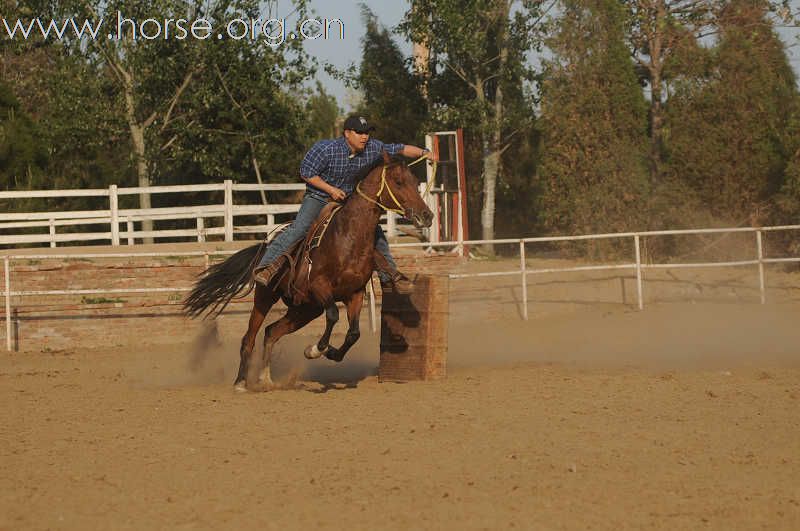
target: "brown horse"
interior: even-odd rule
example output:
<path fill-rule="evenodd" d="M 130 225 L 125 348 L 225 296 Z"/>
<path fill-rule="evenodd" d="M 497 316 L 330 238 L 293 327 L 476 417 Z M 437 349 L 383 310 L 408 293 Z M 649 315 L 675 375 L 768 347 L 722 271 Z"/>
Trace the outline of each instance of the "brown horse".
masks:
<path fill-rule="evenodd" d="M 326 328 L 318 342 L 305 349 L 306 358 L 317 358 L 323 355 L 332 360 L 339 362 L 360 336 L 359 319 L 365 288 L 375 266 L 374 253 L 376 227 L 384 210 L 391 209 L 400 211 L 419 228 L 430 226 L 434 216 L 419 194 L 417 180 L 404 163 L 392 160 L 384 152 L 384 158 L 360 174 L 357 189 L 331 221 L 323 239 L 309 255 L 312 264 L 307 283 L 307 295 L 299 301 L 295 300 L 291 275 L 277 273 L 268 288 L 255 283 L 255 296 L 248 329 L 241 342 L 239 370 L 234 385 L 237 390 L 261 390 L 271 388 L 270 362 L 274 345 L 282 337 L 303 327 L 324 312 L 326 316 Z M 209 315 L 217 316 L 232 298 L 246 288 L 253 289 L 252 272 L 265 248 L 264 243 L 241 250 L 223 262 L 206 270 L 184 302 L 184 311 L 193 318 L 202 315 L 210 307 Z M 269 310 L 282 297 L 288 308 L 284 316 L 266 327 L 263 354 L 260 360 L 254 349 L 256 336 Z M 346 305 L 349 328 L 343 343 L 338 349 L 329 344 L 331 332 L 339 316 L 337 301 Z"/>

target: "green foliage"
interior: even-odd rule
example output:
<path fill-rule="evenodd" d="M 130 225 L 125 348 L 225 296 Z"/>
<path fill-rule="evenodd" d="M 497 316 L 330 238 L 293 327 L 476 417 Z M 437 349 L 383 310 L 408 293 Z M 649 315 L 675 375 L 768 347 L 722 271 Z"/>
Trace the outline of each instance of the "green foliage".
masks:
<path fill-rule="evenodd" d="M 404 56 L 386 28 L 380 26 L 374 14 L 364 7 L 363 20 L 366 26 L 366 34 L 362 47 L 362 59 L 355 85 L 363 92 L 363 99 L 357 112 L 371 118 L 376 124 L 376 136 L 387 141 L 420 144 L 424 141 L 420 130 L 427 112 L 426 105 L 419 88 L 419 82 L 409 70 L 409 62 Z"/>
<path fill-rule="evenodd" d="M 428 43 L 433 53 L 430 68 L 429 101 L 430 114 L 425 126 L 429 131 L 464 127 L 465 135 L 471 233 L 493 237 L 496 217 L 497 232 L 503 234 L 532 228 L 531 177 L 535 164 L 535 147 L 533 83 L 536 77 L 526 54 L 539 48 L 542 35 L 541 21 L 548 3 L 539 0 L 518 2 L 511 0 L 422 0 L 414 2 L 399 30 L 410 39 Z M 495 217 L 495 205 L 504 210 Z"/>
<path fill-rule="evenodd" d="M 0 48 L 8 89 L 22 96 L 13 122 L 4 118 L 0 127 L 9 133 L 0 175 L 5 188 L 96 188 L 116 184 L 135 187 L 141 174 L 136 166 L 138 159 L 146 162 L 145 174 L 152 184 L 179 184 L 232 179 L 241 182 L 256 182 L 254 174 L 257 165 L 267 182 L 294 181 L 301 156 L 313 137 L 314 126 L 307 122 L 304 84 L 313 74 L 312 64 L 298 39 L 272 49 L 263 38 L 257 41 L 227 39 L 79 40 L 72 38 L 44 41 L 40 39 L 2 41 Z M 12 2 L 4 17 L 43 17 L 64 20 L 69 16 L 114 19 L 117 8 L 132 19 L 185 17 L 190 20 L 203 16 L 218 26 L 236 17 L 255 19 L 262 15 L 263 2 L 243 0 L 205 4 L 172 0 L 145 2 L 42 1 Z M 50 200 L 17 201 L 8 208 L 55 208 Z M 82 208 L 96 200 L 80 198 L 58 199 L 58 208 Z M 143 130 L 143 151 L 140 158 L 134 147 L 133 125 Z M 305 0 L 294 0 L 295 18 L 308 16 Z M 136 207 L 137 196 L 122 196 L 122 208 Z M 155 196 L 174 205 L 175 196 Z M 178 200 L 191 203 L 191 193 Z"/>
<path fill-rule="evenodd" d="M 112 304 L 123 303 L 127 301 L 121 298 L 110 298 L 99 296 L 101 297 L 93 297 L 81 296 L 81 303 L 86 305 L 107 304 Z"/>
<path fill-rule="evenodd" d="M 17 99 L 8 84 L 0 82 L 0 181 L 2 189 L 8 190 L 28 187 L 38 183 L 47 165 L 47 154 L 45 146 L 41 140 L 41 133 L 40 129 L 21 108 Z"/>
<path fill-rule="evenodd" d="M 321 83 L 317 80 L 316 87 L 316 92 L 310 95 L 305 106 L 306 116 L 307 116 L 313 141 L 316 141 L 337 136 L 337 132 L 336 127 L 338 118 L 343 112 L 338 105 L 335 97 L 327 93 Z"/>
<path fill-rule="evenodd" d="M 767 17 L 768 3 L 743 0 L 729 3 L 717 20 L 721 38 L 713 51 L 712 67 L 707 76 L 686 79 L 677 85 L 668 109 L 667 143 L 669 169 L 673 179 L 679 180 L 692 190 L 711 215 L 730 224 L 759 224 L 766 220 L 773 196 L 783 186 L 785 166 L 790 155 L 789 120 L 797 108 L 796 80 L 786 58 L 785 52 Z"/>
<path fill-rule="evenodd" d="M 495 99 L 498 88 L 502 86 L 513 108 L 519 98 L 531 96 L 522 87 L 534 80 L 534 71 L 525 56 L 530 51 L 538 48 L 540 35 L 536 22 L 540 17 L 544 1 L 515 2 L 511 0 L 421 0 L 414 3 L 414 7 L 400 26 L 400 31 L 410 39 L 428 42 L 434 53 L 432 61 L 431 98 L 432 115 L 428 127 L 468 127 L 483 136 L 491 133 L 499 127 L 507 131 L 531 127 L 532 106 L 527 113 L 504 113 L 500 124 L 493 120 Z M 509 56 L 500 57 L 503 50 Z"/>
<path fill-rule="evenodd" d="M 176 122 L 169 135 L 159 132 L 159 146 L 164 146 L 175 136 L 174 142 L 160 149 L 158 183 L 211 182 L 232 179 L 239 182 L 256 183 L 253 157 L 257 162 L 266 182 L 294 182 L 297 177 L 297 167 L 311 135 L 302 98 L 302 81 L 314 73 L 302 61 L 294 63 L 280 48 L 273 50 L 264 43 L 224 40 L 209 46 L 202 54 L 203 66 L 174 112 L 186 118 Z"/>
<path fill-rule="evenodd" d="M 796 224 L 800 216 L 800 112 L 796 112 L 792 115 L 788 133 L 789 155 L 789 160 L 786 167 L 784 183 L 777 198 L 777 211 L 772 221 L 777 223 Z M 800 110 L 800 95 L 795 100 L 795 109 Z"/>
<path fill-rule="evenodd" d="M 540 144 L 539 132 L 535 127 L 521 136 L 518 140 L 512 143 L 502 157 L 502 164 L 503 170 L 498 180 L 496 201 L 498 214 L 496 221 L 496 238 L 511 238 L 535 233 L 537 218 L 534 209 L 539 191 L 536 185 L 536 177 L 538 169 Z"/>
<path fill-rule="evenodd" d="M 788 0 L 736 0 L 697 2 L 690 0 L 563 0 L 547 20 L 548 0 L 415 0 L 398 31 L 407 38 L 428 44 L 432 52 L 428 77 L 417 77 L 392 34 L 366 9 L 361 65 L 348 76 L 365 97 L 357 109 L 380 125 L 376 135 L 384 140 L 422 144 L 422 132 L 464 127 L 472 236 L 488 226 L 498 237 L 527 235 L 539 230 L 560 234 L 727 224 L 794 223 L 800 215 L 800 95 L 783 47 L 772 27 L 777 18 L 793 23 Z M 273 49 L 266 42 L 230 39 L 129 41 L 48 40 L 0 40 L 0 189 L 105 188 L 111 184 L 134 186 L 144 178 L 155 185 L 233 181 L 295 182 L 301 157 L 314 140 L 335 136 L 341 109 L 320 84 L 308 89 L 316 67 L 298 39 Z M 4 17 L 113 17 L 118 8 L 129 18 L 206 17 L 217 26 L 235 17 L 256 18 L 277 3 L 246 0 L 204 2 L 100 0 L 0 0 Z M 0 202 L 1 210 L 85 209 L 107 204 L 99 198 L 58 198 Z M 193 194 L 154 197 L 154 205 L 195 202 Z M 546 42 L 553 54 L 540 70 L 529 59 Z M 308 17 L 307 0 L 294 0 L 295 18 Z M 139 196 L 122 196 L 122 208 L 138 206 Z M 236 198 L 258 203 L 259 194 Z M 697 33 L 715 31 L 714 41 Z M 143 133 L 137 146 L 136 127 Z"/>
<path fill-rule="evenodd" d="M 645 158 L 645 144 L 647 125 L 646 106 L 625 41 L 625 16 L 616 0 L 569 0 L 565 4 L 555 35 L 547 42 L 555 57 L 546 63 L 546 74 L 542 89 L 542 151 L 539 169 L 541 223 L 551 231 L 567 234 L 625 231 L 642 227 L 645 221 L 642 203 L 648 192 Z"/>

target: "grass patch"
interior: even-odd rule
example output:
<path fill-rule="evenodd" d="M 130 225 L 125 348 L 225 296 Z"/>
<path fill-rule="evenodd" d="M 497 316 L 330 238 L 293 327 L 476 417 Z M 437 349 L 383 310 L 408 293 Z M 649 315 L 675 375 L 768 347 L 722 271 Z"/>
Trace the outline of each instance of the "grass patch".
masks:
<path fill-rule="evenodd" d="M 100 304 L 123 303 L 127 300 L 120 298 L 114 298 L 112 299 L 104 297 L 90 297 L 84 296 L 80 299 L 82 304 Z"/>

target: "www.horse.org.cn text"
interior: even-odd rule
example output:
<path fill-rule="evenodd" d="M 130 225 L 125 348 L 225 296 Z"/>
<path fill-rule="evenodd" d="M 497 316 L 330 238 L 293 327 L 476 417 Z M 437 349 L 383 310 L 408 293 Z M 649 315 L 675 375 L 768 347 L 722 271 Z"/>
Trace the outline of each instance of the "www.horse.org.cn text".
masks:
<path fill-rule="evenodd" d="M 293 25 L 284 18 L 255 19 L 249 18 L 235 18 L 219 24 L 204 18 L 190 20 L 183 18 L 148 18 L 139 20 L 125 17 L 119 10 L 114 19 L 77 19 L 73 17 L 60 21 L 39 18 L 27 19 L 2 19 L 0 31 L 5 33 L 4 39 L 26 39 L 36 38 L 60 40 L 67 39 L 150 40 L 222 39 L 263 41 L 270 46 L 280 46 L 288 41 L 300 39 L 307 40 L 344 40 L 344 23 L 338 18 L 305 19 Z"/>

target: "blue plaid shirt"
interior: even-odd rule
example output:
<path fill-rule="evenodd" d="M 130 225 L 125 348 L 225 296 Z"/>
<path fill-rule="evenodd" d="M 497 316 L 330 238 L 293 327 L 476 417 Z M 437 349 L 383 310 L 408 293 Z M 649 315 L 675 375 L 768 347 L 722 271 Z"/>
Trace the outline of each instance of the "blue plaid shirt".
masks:
<path fill-rule="evenodd" d="M 363 150 L 353 156 L 344 136 L 336 139 L 318 141 L 308 152 L 300 165 L 300 175 L 304 178 L 319 176 L 327 183 L 340 189 L 349 196 L 354 190 L 356 184 L 355 179 L 360 170 L 373 164 L 382 157 L 382 150 L 393 156 L 399 154 L 404 148 L 404 144 L 385 144 L 378 140 L 370 138 Z M 329 199 L 330 195 L 308 183 L 306 195 L 310 195 L 325 201 Z"/>

